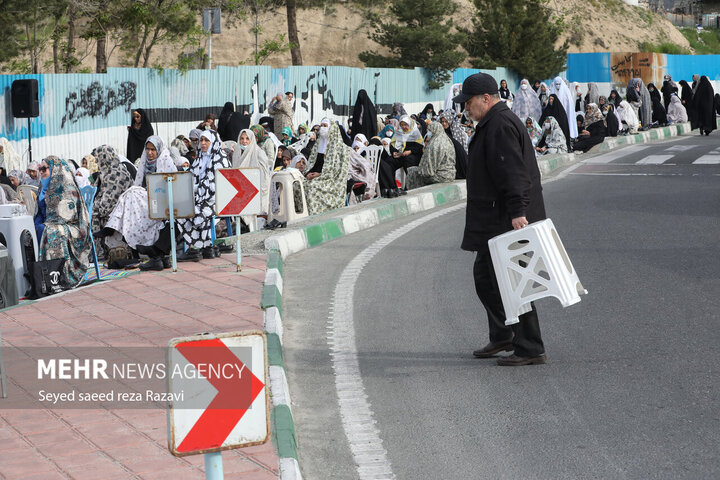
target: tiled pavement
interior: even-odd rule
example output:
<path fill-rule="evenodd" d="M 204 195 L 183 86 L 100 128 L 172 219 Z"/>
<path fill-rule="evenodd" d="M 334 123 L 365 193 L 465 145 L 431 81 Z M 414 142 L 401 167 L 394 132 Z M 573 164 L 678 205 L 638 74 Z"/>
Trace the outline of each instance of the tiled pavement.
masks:
<path fill-rule="evenodd" d="M 265 255 L 247 255 L 243 257 L 243 272 L 236 273 L 235 254 L 225 254 L 222 258 L 179 264 L 179 271 L 146 272 L 94 285 L 0 312 L 0 327 L 5 347 L 70 346 L 166 346 L 171 338 L 206 332 L 220 332 L 263 328 L 263 314 L 259 306 L 266 261 Z M 61 409 L 53 410 L 3 409 L 0 397 L 0 478 L 29 480 L 78 479 L 204 479 L 203 455 L 174 458 L 167 449 L 166 412 L 158 409 Z M 278 479 L 278 454 L 270 441 L 264 445 L 223 452 L 225 479 Z M 9 395 L 24 395 L 17 387 L 18 382 L 9 371 Z"/>

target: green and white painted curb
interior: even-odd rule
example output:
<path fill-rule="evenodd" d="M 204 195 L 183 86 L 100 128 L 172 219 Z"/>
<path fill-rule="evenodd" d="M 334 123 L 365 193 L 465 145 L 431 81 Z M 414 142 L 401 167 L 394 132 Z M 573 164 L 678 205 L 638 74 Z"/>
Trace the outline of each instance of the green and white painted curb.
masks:
<path fill-rule="evenodd" d="M 465 199 L 468 195 L 464 179 L 453 183 L 425 187 L 405 196 L 388 201 L 368 203 L 367 207 L 361 210 L 325 220 L 313 225 L 305 225 L 293 230 L 271 236 L 265 240 L 265 248 L 269 251 L 275 250 L 284 258 L 292 254 L 365 229 L 406 216 L 430 210 L 439 206 L 452 202 Z"/>
<path fill-rule="evenodd" d="M 267 254 L 266 273 L 260 304 L 264 312 L 264 328 L 267 340 L 270 386 L 273 408 L 271 418 L 271 429 L 280 460 L 280 479 L 285 480 L 301 480 L 302 476 L 299 468 L 297 450 L 297 444 L 291 408 L 291 403 L 282 350 L 283 333 L 282 322 L 282 293 L 283 289 L 282 274 L 282 258 L 277 251 L 269 250 Z"/>
<path fill-rule="evenodd" d="M 282 309 L 283 275 L 283 259 L 292 254 L 377 225 L 468 198 L 465 180 L 460 180 L 453 183 L 433 185 L 416 190 L 406 196 L 364 204 L 363 209 L 344 215 L 327 219 L 318 218 L 318 223 L 300 226 L 295 229 L 273 235 L 265 240 L 267 255 L 266 274 L 261 299 L 261 306 L 264 311 L 264 328 L 267 338 L 270 385 L 273 406 L 271 426 L 280 461 L 280 480 L 301 480 L 302 476 L 299 467 L 297 449 L 297 441 L 291 407 L 290 397 L 282 350 L 283 338 Z M 626 145 L 644 143 L 690 133 L 690 125 L 685 123 L 643 132 L 636 135 L 611 138 L 594 148 L 593 152 L 606 152 Z M 583 158 L 575 154 L 562 154 L 537 158 L 540 170 L 545 177 L 563 166 L 577 162 Z"/>

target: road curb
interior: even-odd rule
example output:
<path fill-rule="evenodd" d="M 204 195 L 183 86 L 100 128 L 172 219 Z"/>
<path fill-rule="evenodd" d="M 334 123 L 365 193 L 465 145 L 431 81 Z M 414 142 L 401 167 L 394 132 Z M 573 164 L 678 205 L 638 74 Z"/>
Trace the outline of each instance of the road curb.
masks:
<path fill-rule="evenodd" d="M 263 310 L 264 328 L 266 332 L 271 396 L 273 407 L 271 418 L 272 439 L 280 459 L 280 480 L 301 480 L 302 476 L 299 468 L 297 450 L 297 441 L 291 407 L 291 403 L 282 350 L 283 329 L 282 324 L 282 257 L 277 250 L 269 250 L 267 254 L 265 279 L 261 295 L 260 305 Z"/>
<path fill-rule="evenodd" d="M 265 240 L 265 248 L 269 251 L 276 251 L 283 259 L 292 254 L 380 224 L 417 213 L 424 212 L 451 202 L 467 198 L 467 191 L 465 181 L 461 180 L 448 184 L 435 185 L 419 189 L 414 193 L 390 201 L 370 203 L 367 208 L 323 221 L 315 224 L 302 226 L 297 229 L 274 235 Z M 263 303 L 267 297 L 270 302 L 271 293 L 263 291 Z M 277 263 L 277 259 L 272 260 Z"/>

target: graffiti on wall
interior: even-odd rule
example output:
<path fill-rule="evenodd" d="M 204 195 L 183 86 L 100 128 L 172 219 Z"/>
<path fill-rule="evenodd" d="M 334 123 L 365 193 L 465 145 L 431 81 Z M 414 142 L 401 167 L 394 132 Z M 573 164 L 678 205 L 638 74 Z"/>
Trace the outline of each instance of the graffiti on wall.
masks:
<path fill-rule="evenodd" d="M 62 119 L 61 128 L 64 128 L 66 124 L 73 124 L 85 117 L 99 117 L 106 118 L 110 112 L 118 108 L 122 108 L 128 113 L 131 109 L 131 105 L 136 101 L 137 89 L 137 83 L 126 81 L 114 85 L 104 86 L 98 80 L 88 86 L 68 93 L 65 99 L 65 114 Z"/>
<path fill-rule="evenodd" d="M 651 53 L 612 53 L 610 66 L 611 76 L 611 82 L 618 84 L 625 85 L 633 78 L 641 78 L 646 85 L 649 83 L 662 83 L 662 79 L 664 67 L 664 55 Z"/>

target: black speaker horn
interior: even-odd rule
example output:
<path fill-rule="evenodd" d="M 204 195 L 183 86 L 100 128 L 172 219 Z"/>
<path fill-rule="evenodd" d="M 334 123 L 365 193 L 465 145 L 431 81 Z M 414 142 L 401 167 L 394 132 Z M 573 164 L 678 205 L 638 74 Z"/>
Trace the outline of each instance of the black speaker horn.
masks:
<path fill-rule="evenodd" d="M 15 118 L 24 118 L 39 117 L 38 83 L 37 79 L 20 79 L 13 81 L 11 91 L 12 109 L 12 113 Z"/>

